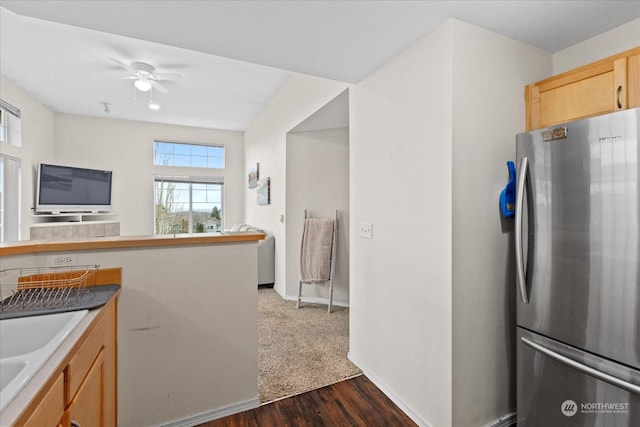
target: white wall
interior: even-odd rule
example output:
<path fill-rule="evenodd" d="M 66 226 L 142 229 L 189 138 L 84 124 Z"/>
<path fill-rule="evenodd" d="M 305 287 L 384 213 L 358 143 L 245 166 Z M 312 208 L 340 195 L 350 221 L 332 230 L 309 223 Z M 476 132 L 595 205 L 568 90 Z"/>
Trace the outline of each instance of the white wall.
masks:
<path fill-rule="evenodd" d="M 36 165 L 41 162 L 54 162 L 55 136 L 55 113 L 30 94 L 25 91 L 10 80 L 0 74 L 0 98 L 6 101 L 21 110 L 21 133 L 22 147 L 14 150 L 10 147 L 3 147 L 3 153 L 21 158 L 21 194 L 20 209 L 21 215 L 20 240 L 29 240 L 29 229 L 31 222 L 32 209 L 35 201 L 35 191 Z"/>
<path fill-rule="evenodd" d="M 257 205 L 255 189 L 245 189 L 245 216 L 246 222 L 273 232 L 276 240 L 275 261 L 275 283 L 274 288 L 280 295 L 285 296 L 286 264 L 285 224 L 279 220 L 286 211 L 286 134 L 304 120 L 347 88 L 348 84 L 331 80 L 298 74 L 292 74 L 264 109 L 245 131 L 245 159 L 244 176 L 245 188 L 250 165 L 260 162 L 260 178 L 271 177 L 271 205 Z"/>
<path fill-rule="evenodd" d="M 289 133 L 287 137 L 286 158 L 286 214 L 288 219 L 286 223 L 286 296 L 297 296 L 300 265 L 300 247 L 304 221 L 304 210 L 308 208 L 309 216 L 316 217 L 333 217 L 338 209 L 337 261 L 334 279 L 334 302 L 343 305 L 348 305 L 349 298 L 349 128 Z M 303 285 L 303 297 L 318 298 L 323 301 L 329 298 L 328 285 Z"/>
<path fill-rule="evenodd" d="M 547 77 L 551 69 L 551 56 L 544 51 L 463 22 L 453 20 L 453 235 L 453 422 L 453 426 L 480 426 L 516 410 L 515 377 L 515 263 L 513 253 L 513 221 L 501 222 L 498 207 L 499 194 L 508 179 L 506 161 L 515 160 L 515 134 L 524 131 L 524 85 Z"/>
<path fill-rule="evenodd" d="M 635 47 L 640 46 L 640 17 L 628 23 L 569 47 L 563 50 L 553 54 L 553 74 L 555 75 L 569 70 L 607 57 Z"/>
<path fill-rule="evenodd" d="M 452 373 L 451 300 L 451 263 L 452 65 L 452 23 L 447 23 L 401 53 L 350 90 L 350 130 L 351 252 L 350 290 L 350 357 L 369 376 L 391 394 L 419 419 L 434 426 L 452 425 L 451 378 Z M 373 240 L 358 237 L 358 225 L 362 222 L 373 223 Z"/>
<path fill-rule="evenodd" d="M 405 406 L 417 421 L 436 426 L 477 426 L 515 411 L 513 343 L 513 279 L 509 227 L 503 231 L 496 201 L 507 179 L 506 161 L 515 157 L 515 134 L 524 129 L 524 84 L 546 77 L 551 72 L 551 56 L 546 52 L 456 20 L 450 20 L 365 79 L 352 90 L 351 129 L 351 342 L 350 355 L 362 369 Z M 373 240 L 367 241 L 356 236 L 359 222 L 373 222 Z"/>
<path fill-rule="evenodd" d="M 154 175 L 192 176 L 199 175 L 224 176 L 224 204 L 225 224 L 227 228 L 244 220 L 244 190 L 246 183 L 244 168 L 243 132 L 226 131 L 112 119 L 72 115 L 58 114 L 56 118 L 55 147 L 56 163 L 82 167 L 113 170 L 113 210 L 120 215 L 120 230 L 122 235 L 154 235 L 154 214 L 153 189 Z M 221 144 L 225 145 L 225 169 L 212 170 L 153 166 L 153 139 L 164 139 L 170 141 Z"/>

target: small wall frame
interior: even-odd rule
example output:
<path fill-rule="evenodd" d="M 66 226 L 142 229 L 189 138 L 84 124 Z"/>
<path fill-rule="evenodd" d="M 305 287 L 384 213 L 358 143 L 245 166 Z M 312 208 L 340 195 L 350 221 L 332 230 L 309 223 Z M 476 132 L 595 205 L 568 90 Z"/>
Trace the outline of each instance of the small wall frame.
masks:
<path fill-rule="evenodd" d="M 268 178 L 261 179 L 257 181 L 257 205 L 269 205 L 271 200 L 270 199 L 270 177 L 266 177 Z"/>
<path fill-rule="evenodd" d="M 259 162 L 254 165 L 256 166 L 251 166 L 249 170 L 248 181 L 248 188 L 251 189 L 256 188 L 259 178 L 259 169 L 260 165 Z"/>

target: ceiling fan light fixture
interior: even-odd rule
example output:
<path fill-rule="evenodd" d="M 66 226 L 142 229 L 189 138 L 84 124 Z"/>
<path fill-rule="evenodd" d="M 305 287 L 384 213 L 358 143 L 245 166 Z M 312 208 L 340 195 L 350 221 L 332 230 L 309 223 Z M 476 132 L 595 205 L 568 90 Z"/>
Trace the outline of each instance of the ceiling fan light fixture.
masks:
<path fill-rule="evenodd" d="M 150 101 L 148 105 L 149 109 L 153 110 L 155 111 L 160 109 L 160 106 L 152 101 Z"/>
<path fill-rule="evenodd" d="M 149 80 L 145 77 L 141 77 L 136 80 L 135 80 L 134 84 L 137 89 L 142 92 L 146 92 L 150 90 L 152 86 Z"/>

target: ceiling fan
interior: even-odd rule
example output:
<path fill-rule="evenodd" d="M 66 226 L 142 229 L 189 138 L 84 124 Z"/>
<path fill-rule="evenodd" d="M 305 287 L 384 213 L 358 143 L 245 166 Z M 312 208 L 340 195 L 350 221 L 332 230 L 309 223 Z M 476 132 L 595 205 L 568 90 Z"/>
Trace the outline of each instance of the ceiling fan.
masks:
<path fill-rule="evenodd" d="M 135 88 L 142 92 L 146 92 L 152 89 L 155 89 L 161 93 L 168 93 L 168 89 L 158 82 L 163 81 L 167 81 L 182 78 L 181 74 L 174 73 L 170 74 L 164 73 L 155 73 L 155 67 L 149 64 L 141 62 L 132 62 L 130 65 L 122 61 L 115 58 L 109 57 L 110 60 L 130 72 L 130 74 L 123 76 L 111 77 L 115 79 L 127 79 L 134 80 L 134 84 Z"/>

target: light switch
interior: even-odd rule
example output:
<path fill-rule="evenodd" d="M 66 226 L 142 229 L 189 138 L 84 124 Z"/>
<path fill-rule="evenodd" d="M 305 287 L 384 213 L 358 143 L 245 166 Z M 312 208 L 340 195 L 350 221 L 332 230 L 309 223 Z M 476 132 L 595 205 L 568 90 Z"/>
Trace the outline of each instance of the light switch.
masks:
<path fill-rule="evenodd" d="M 360 223 L 360 233 L 359 233 L 361 238 L 365 238 L 372 239 L 372 224 L 370 223 Z"/>

